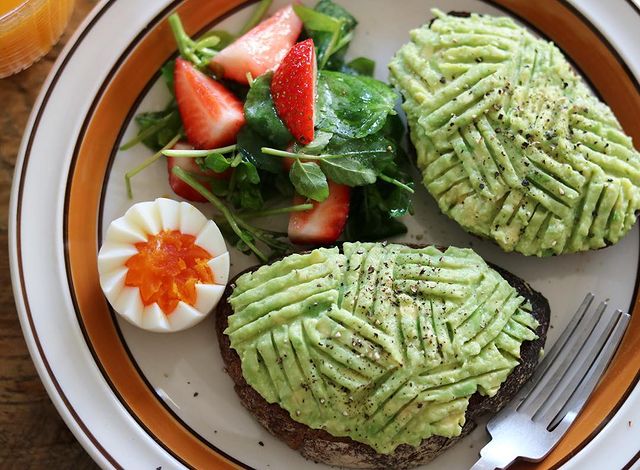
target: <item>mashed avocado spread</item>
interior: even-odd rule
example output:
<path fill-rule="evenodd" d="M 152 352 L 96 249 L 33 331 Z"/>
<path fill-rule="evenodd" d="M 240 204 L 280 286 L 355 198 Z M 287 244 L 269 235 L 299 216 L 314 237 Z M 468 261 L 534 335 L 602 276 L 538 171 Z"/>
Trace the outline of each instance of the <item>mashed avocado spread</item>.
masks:
<path fill-rule="evenodd" d="M 616 242 L 630 230 L 636 219 L 635 213 L 640 207 L 640 156 L 608 107 L 595 97 L 576 74 L 564 56 L 553 43 L 536 38 L 510 19 L 472 14 L 465 18 L 444 14 L 436 9 L 434 22 L 411 32 L 411 42 L 400 49 L 390 64 L 391 79 L 401 92 L 425 186 L 437 201 L 441 210 L 468 231 L 494 240 L 505 250 L 540 256 L 597 249 Z"/>
<path fill-rule="evenodd" d="M 422 440 L 433 435 L 452 437 L 460 434 L 470 396 L 476 393 L 492 396 L 518 363 L 522 341 L 535 339 L 538 324 L 530 313 L 531 307 L 512 286 L 470 249 L 450 248 L 443 252 L 433 246 L 421 249 L 375 243 L 344 243 L 342 255 L 338 248 L 318 249 L 306 254 L 295 254 L 241 276 L 236 281 L 230 301 L 233 310 L 226 333 L 240 357 L 244 379 L 270 403 L 278 403 L 296 421 L 368 444 L 380 453 L 390 453 L 400 444 L 419 445 Z"/>

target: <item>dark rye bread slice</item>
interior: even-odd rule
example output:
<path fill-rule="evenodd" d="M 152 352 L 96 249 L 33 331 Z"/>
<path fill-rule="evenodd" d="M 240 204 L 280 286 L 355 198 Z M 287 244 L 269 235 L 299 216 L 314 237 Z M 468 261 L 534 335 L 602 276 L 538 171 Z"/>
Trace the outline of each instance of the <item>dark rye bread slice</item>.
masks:
<path fill-rule="evenodd" d="M 434 436 L 423 440 L 419 447 L 402 444 L 389 454 L 379 454 L 370 446 L 347 437 L 336 437 L 323 430 L 311 428 L 292 419 L 287 411 L 276 404 L 270 404 L 246 382 L 242 374 L 240 358 L 235 350 L 231 349 L 229 337 L 223 333 L 228 324 L 228 317 L 234 313 L 227 300 L 232 292 L 232 287 L 239 276 L 247 272 L 256 270 L 259 266 L 245 270 L 230 281 L 216 312 L 216 329 L 225 369 L 235 383 L 235 390 L 242 403 L 267 430 L 308 459 L 320 463 L 341 467 L 371 469 L 405 469 L 429 462 L 470 432 L 476 427 L 475 418 L 488 413 L 496 413 L 510 401 L 525 382 L 531 377 L 545 342 L 550 318 L 550 310 L 548 302 L 544 296 L 530 287 L 525 281 L 503 269 L 491 264 L 494 269 L 531 303 L 533 315 L 539 323 L 537 331 L 538 339 L 524 342 L 521 347 L 521 363 L 516 367 L 494 397 L 485 397 L 476 392 L 471 398 L 466 414 L 467 419 L 460 436 L 453 438 Z"/>

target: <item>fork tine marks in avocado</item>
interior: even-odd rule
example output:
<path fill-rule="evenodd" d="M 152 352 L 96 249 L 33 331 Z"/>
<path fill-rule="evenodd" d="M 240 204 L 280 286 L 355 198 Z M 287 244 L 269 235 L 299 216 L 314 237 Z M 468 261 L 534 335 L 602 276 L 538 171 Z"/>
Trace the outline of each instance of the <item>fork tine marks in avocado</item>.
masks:
<path fill-rule="evenodd" d="M 405 246 L 357 242 L 343 244 L 343 254 L 336 248 L 315 250 L 305 254 L 293 255 L 239 277 L 229 300 L 234 312 L 228 319 L 227 335 L 239 355 L 245 380 L 270 403 L 277 403 L 288 412 L 293 420 L 368 444 L 380 453 L 390 453 L 400 444 L 418 445 L 432 435 L 454 437 L 461 433 L 469 398 L 475 393 L 492 396 L 518 363 L 522 342 L 535 339 L 538 324 L 531 314 L 531 307 L 506 280 L 469 249 L 410 248 Z"/>
<path fill-rule="evenodd" d="M 475 14 L 462 18 L 434 10 L 435 21 L 411 32 L 411 42 L 400 49 L 389 65 L 392 81 L 404 95 L 404 104 L 424 183 L 443 211 L 469 232 L 492 239 L 506 251 L 517 251 L 527 255 L 545 256 L 600 248 L 616 242 L 633 227 L 640 204 L 640 156 L 608 107 L 593 95 L 554 44 L 535 37 L 510 19 Z"/>

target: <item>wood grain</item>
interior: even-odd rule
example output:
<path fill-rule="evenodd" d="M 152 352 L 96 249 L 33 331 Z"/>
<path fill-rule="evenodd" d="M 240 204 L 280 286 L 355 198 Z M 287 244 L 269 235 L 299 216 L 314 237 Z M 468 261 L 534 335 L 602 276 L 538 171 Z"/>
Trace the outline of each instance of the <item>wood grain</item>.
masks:
<path fill-rule="evenodd" d="M 20 143 L 29 114 L 43 82 L 66 41 L 95 4 L 97 0 L 78 0 L 68 28 L 60 41 L 49 54 L 25 71 L 0 81 L 0 176 L 0 469 L 77 469 L 96 468 L 95 464 L 75 439 L 58 414 L 42 385 L 29 355 L 21 330 L 15 307 L 9 273 L 8 252 L 8 209 L 13 171 Z"/>

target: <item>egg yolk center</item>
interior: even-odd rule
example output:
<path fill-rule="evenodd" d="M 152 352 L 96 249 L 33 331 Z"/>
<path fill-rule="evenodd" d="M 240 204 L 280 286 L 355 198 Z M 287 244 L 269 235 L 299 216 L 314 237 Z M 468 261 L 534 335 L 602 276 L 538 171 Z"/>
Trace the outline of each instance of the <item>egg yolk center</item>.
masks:
<path fill-rule="evenodd" d="M 195 237 L 176 230 L 171 231 L 166 230 L 154 235 L 150 235 L 147 241 L 135 244 L 138 253 L 129 258 L 125 264 L 128 270 L 125 280 L 126 286 L 139 288 L 142 300 L 145 307 L 156 302 L 165 314 L 169 314 L 174 311 L 180 300 L 194 307 L 197 297 L 196 284 L 211 284 L 215 281 L 213 274 L 207 263 L 212 259 L 211 254 L 195 243 Z"/>

